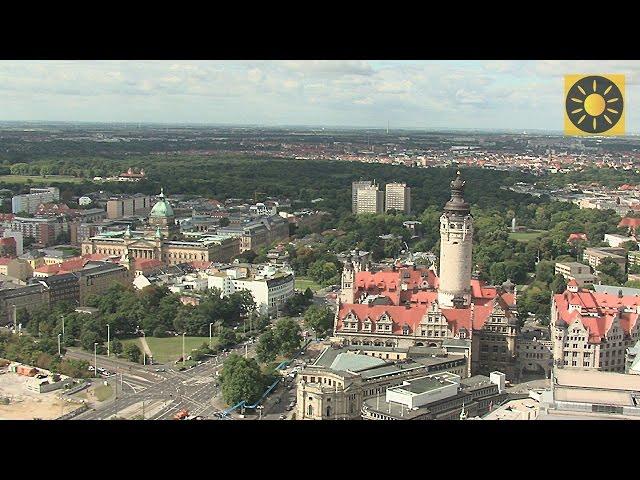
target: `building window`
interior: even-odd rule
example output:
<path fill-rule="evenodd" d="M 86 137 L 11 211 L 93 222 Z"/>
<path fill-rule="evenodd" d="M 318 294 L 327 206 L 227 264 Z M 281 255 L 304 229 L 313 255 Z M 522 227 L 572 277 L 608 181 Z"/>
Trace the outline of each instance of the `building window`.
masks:
<path fill-rule="evenodd" d="M 308 416 L 313 416 L 313 406 L 311 405 L 308 406 L 308 412 L 307 410 Z"/>

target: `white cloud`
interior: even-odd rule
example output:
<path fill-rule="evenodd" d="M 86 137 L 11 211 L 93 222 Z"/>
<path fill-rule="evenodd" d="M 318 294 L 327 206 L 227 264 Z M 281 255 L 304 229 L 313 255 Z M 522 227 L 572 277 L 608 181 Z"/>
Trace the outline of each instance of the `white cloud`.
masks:
<path fill-rule="evenodd" d="M 0 61 L 0 120 L 48 119 L 53 120 L 129 121 L 241 123 L 298 123 L 384 126 L 387 120 L 399 127 L 421 127 L 560 128 L 563 89 L 562 76 L 567 73 L 625 73 L 627 81 L 627 124 L 630 131 L 640 127 L 640 119 L 633 104 L 640 90 L 640 61 L 430 61 L 377 62 L 359 61 L 261 61 Z"/>

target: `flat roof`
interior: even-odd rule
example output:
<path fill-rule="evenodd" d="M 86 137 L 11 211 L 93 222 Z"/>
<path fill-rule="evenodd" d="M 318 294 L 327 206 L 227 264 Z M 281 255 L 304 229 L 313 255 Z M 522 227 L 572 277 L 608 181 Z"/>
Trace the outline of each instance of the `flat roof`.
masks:
<path fill-rule="evenodd" d="M 482 418 L 486 420 L 527 420 L 536 418 L 539 410 L 539 402 L 531 398 L 523 398 L 510 401 L 493 410 Z M 530 418 L 531 414 L 534 418 Z"/>
<path fill-rule="evenodd" d="M 418 394 L 437 389 L 443 387 L 443 386 L 452 384 L 453 382 L 446 380 L 442 381 L 442 382 L 435 378 L 431 377 L 422 377 L 416 379 L 410 380 L 408 384 L 390 388 L 392 390 L 403 390 L 407 391 L 411 393 Z"/>
<path fill-rule="evenodd" d="M 556 380 L 555 384 L 557 388 L 561 387 L 595 389 L 626 391 L 640 392 L 640 375 L 631 375 L 613 372 L 606 372 L 590 370 L 559 369 L 555 368 L 553 375 Z"/>

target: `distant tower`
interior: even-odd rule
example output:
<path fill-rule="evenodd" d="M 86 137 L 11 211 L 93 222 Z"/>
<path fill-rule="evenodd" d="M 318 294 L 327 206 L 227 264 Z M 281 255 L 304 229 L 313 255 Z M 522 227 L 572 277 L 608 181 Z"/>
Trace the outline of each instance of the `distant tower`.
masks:
<path fill-rule="evenodd" d="M 458 171 L 456 180 L 451 182 L 451 199 L 445 204 L 444 211 L 440 219 L 440 233 L 441 237 L 440 252 L 440 272 L 438 298 L 438 303 L 445 308 L 454 308 L 454 297 L 456 306 L 469 306 L 471 299 L 471 286 L 473 219 L 470 213 L 470 205 L 462 198 L 465 184 Z"/>

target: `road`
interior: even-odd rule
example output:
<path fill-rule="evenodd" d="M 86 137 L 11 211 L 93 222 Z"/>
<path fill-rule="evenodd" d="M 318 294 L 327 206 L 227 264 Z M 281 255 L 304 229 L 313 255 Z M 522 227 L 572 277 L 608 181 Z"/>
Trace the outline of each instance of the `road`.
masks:
<path fill-rule="evenodd" d="M 178 371 L 171 366 L 154 365 L 145 367 L 137 366 L 122 360 L 98 356 L 98 367 L 105 368 L 111 371 L 118 369 L 118 374 L 107 379 L 108 383 L 116 387 L 116 398 L 73 418 L 79 420 L 100 420 L 123 416 L 159 420 L 170 419 L 180 410 L 186 409 L 193 415 L 201 416 L 206 419 L 213 419 L 218 411 L 211 401 L 220 393 L 219 388 L 215 386 L 217 382 L 216 373 L 221 369 L 225 356 L 220 355 L 182 372 Z M 81 358 L 93 362 L 93 354 L 77 351 L 68 351 L 70 358 Z M 240 354 L 245 354 L 245 346 L 239 346 L 232 350 Z M 255 345 L 250 345 L 248 349 L 249 356 L 255 355 Z M 159 368 L 165 369 L 165 372 L 154 372 Z"/>

